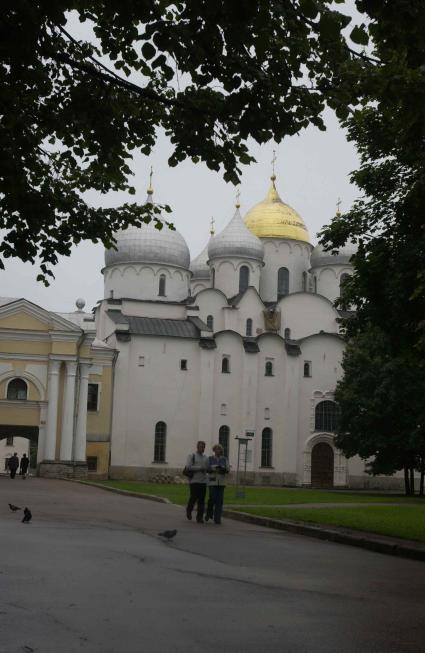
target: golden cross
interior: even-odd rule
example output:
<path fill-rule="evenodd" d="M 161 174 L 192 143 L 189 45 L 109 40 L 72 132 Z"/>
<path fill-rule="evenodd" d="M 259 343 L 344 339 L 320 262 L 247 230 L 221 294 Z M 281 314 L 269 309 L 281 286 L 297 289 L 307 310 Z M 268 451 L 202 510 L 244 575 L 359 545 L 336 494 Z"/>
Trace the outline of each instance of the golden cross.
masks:
<path fill-rule="evenodd" d="M 210 232 L 211 236 L 215 234 L 215 220 L 212 216 L 210 223 Z"/>
<path fill-rule="evenodd" d="M 152 181 L 153 173 L 153 169 L 152 165 L 150 169 L 149 182 L 149 187 L 152 188 Z"/>
<path fill-rule="evenodd" d="M 338 200 L 336 204 L 337 208 L 337 214 L 340 214 L 341 213 L 340 209 L 341 203 L 341 199 L 342 198 L 338 197 Z"/>
<path fill-rule="evenodd" d="M 240 190 L 239 187 L 236 193 L 236 207 L 239 208 L 240 206 Z"/>
<path fill-rule="evenodd" d="M 277 160 L 276 153 L 275 149 L 274 151 L 273 149 L 273 157 L 271 162 L 272 164 L 272 172 L 273 178 L 275 175 L 275 164 Z"/>

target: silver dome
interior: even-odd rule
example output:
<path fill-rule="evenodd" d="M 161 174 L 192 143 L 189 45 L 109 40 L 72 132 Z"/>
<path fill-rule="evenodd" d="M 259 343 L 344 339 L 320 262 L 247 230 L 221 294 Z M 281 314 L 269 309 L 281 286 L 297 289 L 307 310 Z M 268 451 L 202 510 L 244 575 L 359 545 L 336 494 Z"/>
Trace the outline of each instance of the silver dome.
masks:
<path fill-rule="evenodd" d="M 208 250 L 208 255 L 210 259 L 217 257 L 236 257 L 251 258 L 263 260 L 264 256 L 264 247 L 262 243 L 246 226 L 242 218 L 238 207 L 232 219 L 222 232 L 215 236 L 209 241 Z"/>
<path fill-rule="evenodd" d="M 206 245 L 199 255 L 193 260 L 190 266 L 190 270 L 192 271 L 192 279 L 210 279 L 210 269 L 207 263 L 208 259 L 208 245 Z"/>
<path fill-rule="evenodd" d="M 109 266 L 124 263 L 153 263 L 176 266 L 188 269 L 190 261 L 190 253 L 187 245 L 182 235 L 177 231 L 170 230 L 165 224 L 161 231 L 155 228 L 153 219 L 149 224 L 145 224 L 141 228 L 132 226 L 124 230 L 119 230 L 115 235 L 117 249 L 112 249 L 105 250 L 105 265 Z"/>
<path fill-rule="evenodd" d="M 338 254 L 332 254 L 332 250 L 328 251 L 324 251 L 323 247 L 319 243 L 313 250 L 311 254 L 310 263 L 312 268 L 330 265 L 350 265 L 351 258 L 357 251 L 357 245 L 349 242 L 338 249 Z"/>

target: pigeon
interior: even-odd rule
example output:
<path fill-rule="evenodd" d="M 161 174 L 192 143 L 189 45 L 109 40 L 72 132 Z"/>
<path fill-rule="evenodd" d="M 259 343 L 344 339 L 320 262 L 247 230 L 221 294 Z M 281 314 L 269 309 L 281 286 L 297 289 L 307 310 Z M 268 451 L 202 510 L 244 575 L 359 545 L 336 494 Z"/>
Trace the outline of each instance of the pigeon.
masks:
<path fill-rule="evenodd" d="M 14 512 L 21 510 L 21 508 L 17 506 L 10 503 L 8 504 L 11 511 Z"/>
<path fill-rule="evenodd" d="M 164 538 L 169 542 L 174 538 L 177 533 L 177 530 L 175 529 L 173 530 L 166 530 L 162 532 L 158 533 L 158 537 L 159 536 Z"/>
<path fill-rule="evenodd" d="M 22 519 L 22 523 L 29 523 L 32 518 L 32 514 L 30 510 L 26 507 L 24 509 L 24 518 Z"/>

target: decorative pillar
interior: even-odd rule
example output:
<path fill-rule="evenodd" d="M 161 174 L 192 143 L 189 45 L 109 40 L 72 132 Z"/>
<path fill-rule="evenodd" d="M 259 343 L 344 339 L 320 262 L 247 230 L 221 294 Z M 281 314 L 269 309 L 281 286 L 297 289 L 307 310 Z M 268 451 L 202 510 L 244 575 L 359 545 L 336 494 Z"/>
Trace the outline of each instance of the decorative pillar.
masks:
<path fill-rule="evenodd" d="M 61 438 L 60 453 L 60 460 L 64 462 L 70 462 L 72 459 L 73 433 L 75 405 L 75 383 L 77 364 L 76 362 L 68 361 L 66 363 L 66 374 L 64 395 L 63 404 L 63 412 Z"/>
<path fill-rule="evenodd" d="M 74 460 L 77 462 L 86 462 L 86 440 L 87 418 L 88 385 L 89 370 L 91 363 L 80 363 L 80 377 L 78 403 L 78 411 L 75 441 L 74 456 Z"/>
<path fill-rule="evenodd" d="M 58 360 L 50 360 L 48 375 L 48 398 L 47 421 L 47 425 L 44 455 L 44 459 L 50 461 L 55 461 L 57 425 L 58 401 L 59 380 L 60 366 L 62 361 Z"/>

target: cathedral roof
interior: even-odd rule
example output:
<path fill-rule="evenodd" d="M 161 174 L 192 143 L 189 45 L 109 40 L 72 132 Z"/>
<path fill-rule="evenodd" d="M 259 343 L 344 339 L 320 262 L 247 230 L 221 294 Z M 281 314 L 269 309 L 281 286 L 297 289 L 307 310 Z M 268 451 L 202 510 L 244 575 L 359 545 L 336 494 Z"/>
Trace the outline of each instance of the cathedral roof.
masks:
<path fill-rule="evenodd" d="M 245 217 L 245 223 L 251 232 L 260 238 L 269 238 L 290 239 L 302 241 L 309 243 L 310 239 L 308 231 L 301 216 L 291 207 L 282 201 L 277 191 L 275 184 L 276 177 L 274 175 L 270 178 L 272 183 L 265 199 L 249 210 Z"/>
<path fill-rule="evenodd" d="M 217 235 L 211 238 L 208 247 L 208 255 L 210 259 L 218 257 L 231 257 L 254 258 L 262 261 L 264 257 L 264 248 L 260 240 L 254 235 L 249 230 L 243 222 L 239 209 L 239 205 L 237 205 L 236 210 L 232 219 L 224 229 Z"/>
<path fill-rule="evenodd" d="M 351 258 L 357 251 L 357 245 L 349 242 L 342 247 L 338 248 L 338 253 L 333 255 L 332 250 L 325 252 L 323 246 L 319 244 L 314 248 L 311 254 L 310 263 L 312 268 L 333 265 L 350 265 Z"/>
<path fill-rule="evenodd" d="M 208 243 L 198 256 L 191 262 L 190 269 L 193 274 L 193 279 L 210 279 L 210 271 L 209 267 L 207 263 L 208 259 Z"/>
<path fill-rule="evenodd" d="M 116 241 L 116 250 L 112 248 L 105 250 L 105 266 L 127 263 L 152 263 L 175 266 L 188 269 L 190 262 L 190 253 L 184 237 L 176 230 L 172 230 L 164 223 L 161 230 L 157 229 L 155 219 L 141 227 L 131 226 L 114 234 Z M 148 191 L 147 203 L 152 203 L 152 187 Z"/>

